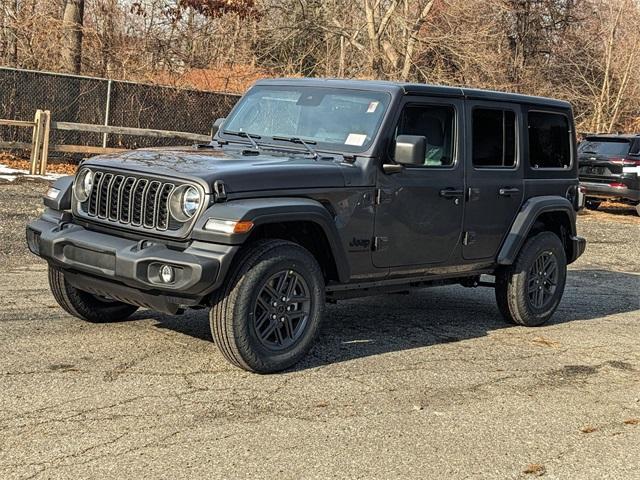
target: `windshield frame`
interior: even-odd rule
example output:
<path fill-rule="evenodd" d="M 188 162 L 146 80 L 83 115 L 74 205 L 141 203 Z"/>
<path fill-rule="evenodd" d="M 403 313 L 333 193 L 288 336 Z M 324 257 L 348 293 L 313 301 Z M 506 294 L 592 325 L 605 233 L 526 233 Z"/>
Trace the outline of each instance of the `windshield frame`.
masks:
<path fill-rule="evenodd" d="M 250 88 L 236 104 L 225 119 L 224 123 L 217 133 L 217 138 L 225 142 L 243 144 L 248 144 L 247 139 L 233 135 L 226 134 L 227 126 L 243 106 L 244 98 L 256 89 L 275 90 L 301 90 L 308 89 L 313 91 L 324 90 L 330 93 L 352 92 L 362 94 L 369 93 L 383 99 L 380 106 L 384 109 L 371 133 L 371 139 L 360 146 L 355 146 L 342 143 L 323 142 L 311 137 L 300 137 L 309 143 L 313 143 L 314 150 L 320 152 L 348 156 L 370 152 L 376 147 L 382 130 L 393 106 L 394 97 L 389 91 L 382 89 L 372 89 L 349 87 L 324 86 L 295 84 L 262 84 L 258 83 Z M 308 154 L 308 149 L 300 148 L 292 142 L 284 140 L 277 140 L 272 138 L 286 135 L 276 135 L 272 136 L 254 132 L 246 132 L 255 135 L 261 135 L 260 148 L 287 151 L 293 151 Z"/>

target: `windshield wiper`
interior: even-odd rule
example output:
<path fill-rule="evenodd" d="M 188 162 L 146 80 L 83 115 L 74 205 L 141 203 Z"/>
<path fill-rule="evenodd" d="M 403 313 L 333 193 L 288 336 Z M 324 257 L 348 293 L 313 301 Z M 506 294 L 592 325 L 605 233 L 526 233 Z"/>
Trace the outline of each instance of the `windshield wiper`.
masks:
<path fill-rule="evenodd" d="M 301 138 L 297 137 L 288 137 L 274 136 L 272 140 L 281 141 L 286 141 L 291 143 L 300 144 L 304 146 L 309 152 L 312 156 L 313 159 L 317 160 L 319 156 L 318 153 L 308 144 L 316 144 L 316 142 L 312 140 L 306 140 L 306 141 Z"/>
<path fill-rule="evenodd" d="M 261 135 L 252 134 L 242 131 L 232 132 L 234 131 L 225 131 L 221 132 L 227 135 L 237 136 L 248 139 L 256 151 L 260 152 L 260 147 L 258 143 L 253 139 L 261 139 Z"/>

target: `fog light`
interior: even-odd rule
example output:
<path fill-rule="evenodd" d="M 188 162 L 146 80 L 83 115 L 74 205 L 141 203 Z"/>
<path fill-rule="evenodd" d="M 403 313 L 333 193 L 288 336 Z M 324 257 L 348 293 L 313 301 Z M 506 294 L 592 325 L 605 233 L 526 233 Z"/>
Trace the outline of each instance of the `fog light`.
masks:
<path fill-rule="evenodd" d="M 168 265 L 164 265 L 160 268 L 159 272 L 159 276 L 162 282 L 169 284 L 174 282 L 175 276 L 174 268 L 172 266 Z"/>

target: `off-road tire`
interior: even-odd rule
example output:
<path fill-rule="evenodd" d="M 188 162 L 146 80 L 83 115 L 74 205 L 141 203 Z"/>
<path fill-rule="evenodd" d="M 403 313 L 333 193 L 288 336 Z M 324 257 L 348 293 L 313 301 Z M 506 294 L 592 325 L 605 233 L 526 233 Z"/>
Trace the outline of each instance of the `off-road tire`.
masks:
<path fill-rule="evenodd" d="M 92 294 L 78 289 L 68 283 L 65 278 L 64 272 L 54 266 L 49 266 L 48 275 L 50 288 L 53 295 L 59 305 L 70 314 L 86 321 L 97 323 L 101 323 L 116 322 L 124 320 L 131 316 L 139 307 L 111 299 L 102 299 Z"/>
<path fill-rule="evenodd" d="M 550 232 L 541 232 L 527 239 L 514 264 L 510 266 L 501 268 L 496 274 L 496 282 L 495 291 L 498 308 L 505 319 L 510 322 L 525 326 L 539 326 L 548 321 L 560 303 L 566 282 L 566 256 L 563 245 L 558 236 Z M 529 298 L 528 289 L 531 269 L 536 261 L 543 253 L 547 255 L 553 255 L 557 264 L 557 280 L 555 286 L 555 290 L 545 305 L 541 308 L 536 308 Z"/>
<path fill-rule="evenodd" d="M 597 210 L 602 202 L 601 200 L 586 199 L 585 202 L 585 208 L 589 210 Z"/>
<path fill-rule="evenodd" d="M 295 364 L 308 353 L 318 335 L 325 308 L 324 278 L 319 265 L 311 253 L 299 245 L 285 240 L 268 239 L 258 241 L 249 245 L 239 253 L 228 275 L 228 280 L 214 295 L 210 318 L 212 336 L 221 353 L 230 363 L 248 371 L 259 373 L 272 373 L 286 369 Z M 301 330 L 300 336 L 292 346 L 281 351 L 274 351 L 262 345 L 254 320 L 254 310 L 258 296 L 263 290 L 265 284 L 272 276 L 284 271 L 294 272 L 302 277 L 308 286 L 310 303 L 306 324 Z"/>

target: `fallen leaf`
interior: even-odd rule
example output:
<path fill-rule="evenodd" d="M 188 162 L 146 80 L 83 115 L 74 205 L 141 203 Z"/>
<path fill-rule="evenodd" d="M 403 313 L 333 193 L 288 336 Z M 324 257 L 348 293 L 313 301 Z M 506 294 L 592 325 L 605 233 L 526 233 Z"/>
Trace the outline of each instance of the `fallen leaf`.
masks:
<path fill-rule="evenodd" d="M 529 464 L 525 470 L 523 470 L 523 473 L 528 474 L 539 476 L 545 475 L 546 471 L 545 467 L 541 464 Z"/>
<path fill-rule="evenodd" d="M 537 344 L 554 348 L 557 348 L 560 344 L 560 343 L 550 339 L 541 336 L 537 336 L 532 339 L 532 343 L 536 343 Z"/>
<path fill-rule="evenodd" d="M 623 423 L 627 425 L 636 425 L 640 424 L 640 419 L 636 418 L 630 418 L 623 421 Z"/>
<path fill-rule="evenodd" d="M 584 427 L 579 430 L 583 433 L 587 434 L 590 433 L 597 431 L 597 428 L 589 425 Z"/>

